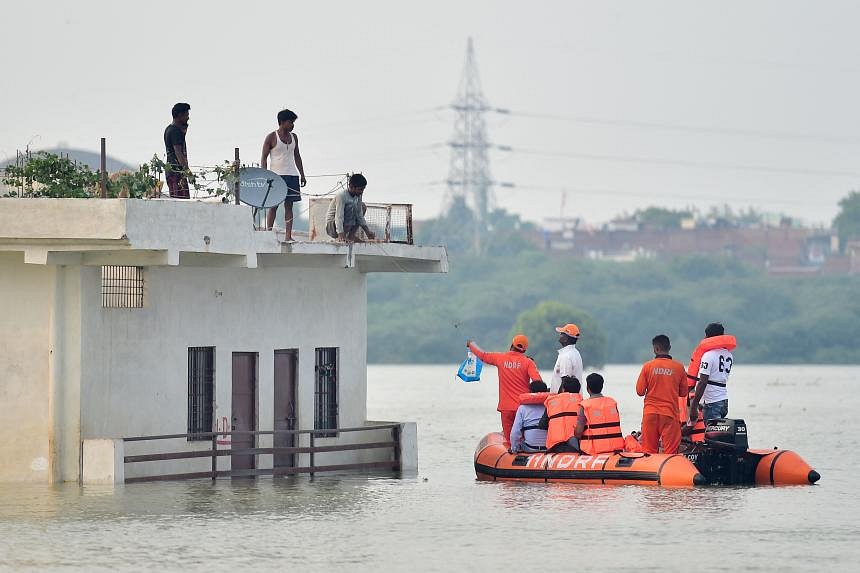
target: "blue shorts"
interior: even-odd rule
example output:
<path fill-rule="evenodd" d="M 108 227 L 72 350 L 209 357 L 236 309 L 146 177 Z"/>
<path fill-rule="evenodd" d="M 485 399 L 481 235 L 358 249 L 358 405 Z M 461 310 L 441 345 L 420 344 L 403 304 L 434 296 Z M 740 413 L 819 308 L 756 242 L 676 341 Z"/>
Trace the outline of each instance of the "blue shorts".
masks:
<path fill-rule="evenodd" d="M 299 176 L 289 175 L 280 175 L 288 187 L 288 194 L 284 202 L 296 202 L 301 201 L 300 184 L 300 180 Z"/>
<path fill-rule="evenodd" d="M 726 417 L 728 412 L 728 399 L 703 405 L 703 420 L 706 422 L 713 419 Z"/>

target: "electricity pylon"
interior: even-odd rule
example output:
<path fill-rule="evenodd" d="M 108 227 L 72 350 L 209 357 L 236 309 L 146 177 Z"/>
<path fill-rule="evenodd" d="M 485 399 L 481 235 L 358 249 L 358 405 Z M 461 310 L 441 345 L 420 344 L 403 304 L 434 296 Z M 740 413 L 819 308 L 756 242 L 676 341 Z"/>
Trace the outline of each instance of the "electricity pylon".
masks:
<path fill-rule="evenodd" d="M 451 107 L 456 113 L 455 130 L 450 144 L 451 154 L 447 183 L 450 197 L 463 196 L 474 214 L 474 251 L 479 254 L 482 249 L 482 239 L 487 227 L 487 215 L 493 200 L 492 183 L 487 150 L 492 146 L 487 140 L 486 127 L 483 114 L 491 110 L 483 95 L 476 63 L 472 39 L 468 38 L 465 64 L 459 86 L 457 97 Z"/>

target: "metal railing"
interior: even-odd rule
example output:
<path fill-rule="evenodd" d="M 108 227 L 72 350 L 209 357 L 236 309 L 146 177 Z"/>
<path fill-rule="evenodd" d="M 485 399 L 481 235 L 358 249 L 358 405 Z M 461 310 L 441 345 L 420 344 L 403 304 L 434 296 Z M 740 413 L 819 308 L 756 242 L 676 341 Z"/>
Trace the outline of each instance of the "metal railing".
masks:
<path fill-rule="evenodd" d="M 330 436 L 333 430 L 288 430 L 238 431 L 129 437 L 123 439 L 124 443 L 189 438 L 211 438 L 211 448 L 206 450 L 192 450 L 132 455 L 124 455 L 124 464 L 187 459 L 211 458 L 211 468 L 207 471 L 127 477 L 125 483 L 208 478 L 214 480 L 220 477 L 249 477 L 263 475 L 283 475 L 308 474 L 312 476 L 316 473 L 368 469 L 389 469 L 395 472 L 400 471 L 400 424 L 393 423 L 349 428 L 338 428 L 334 431 L 339 433 L 390 430 L 392 440 L 371 442 L 328 445 L 319 446 L 315 444 L 315 436 L 320 435 Z M 305 466 L 291 466 L 275 467 L 267 468 L 239 469 L 218 469 L 218 458 L 223 456 L 244 455 L 273 455 L 278 454 L 308 454 L 309 463 Z M 278 447 L 256 447 L 236 449 L 228 448 L 219 449 L 218 436 L 266 436 L 282 435 L 309 436 L 308 446 Z M 391 460 L 338 464 L 315 465 L 315 454 L 322 453 L 353 451 L 392 448 L 393 455 Z"/>
<path fill-rule="evenodd" d="M 388 203 L 365 203 L 366 210 L 364 216 L 370 230 L 374 233 L 376 241 L 391 243 L 413 244 L 412 204 Z M 326 231 L 326 215 L 331 201 L 330 197 L 310 198 L 308 211 L 309 219 L 309 240 L 314 241 L 332 241 Z"/>

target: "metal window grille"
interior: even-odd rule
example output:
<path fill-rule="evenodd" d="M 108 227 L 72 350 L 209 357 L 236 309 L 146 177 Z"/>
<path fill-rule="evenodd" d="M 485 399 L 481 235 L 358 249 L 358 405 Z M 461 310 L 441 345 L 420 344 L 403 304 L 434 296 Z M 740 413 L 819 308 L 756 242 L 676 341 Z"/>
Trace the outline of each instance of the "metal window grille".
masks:
<path fill-rule="evenodd" d="M 115 266 L 102 266 L 102 302 L 103 308 L 142 308 L 144 304 L 144 276 L 142 267 L 130 266 Z"/>
<path fill-rule="evenodd" d="M 315 406 L 314 429 L 336 429 L 338 425 L 338 394 L 337 390 L 338 368 L 338 349 L 332 347 L 316 349 L 315 378 Z M 336 437 L 336 432 L 318 434 L 319 437 Z"/>
<path fill-rule="evenodd" d="M 208 440 L 211 438 L 194 435 L 213 431 L 214 376 L 214 347 L 188 347 L 188 408 L 187 425 L 188 441 Z"/>

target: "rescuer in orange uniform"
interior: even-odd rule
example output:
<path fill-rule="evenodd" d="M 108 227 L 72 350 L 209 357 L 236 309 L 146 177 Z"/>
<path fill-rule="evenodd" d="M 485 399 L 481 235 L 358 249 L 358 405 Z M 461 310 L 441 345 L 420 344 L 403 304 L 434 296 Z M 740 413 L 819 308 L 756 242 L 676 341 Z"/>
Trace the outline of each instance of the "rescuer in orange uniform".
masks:
<path fill-rule="evenodd" d="M 581 390 L 581 385 L 578 379 L 572 376 L 563 376 L 559 392 L 546 398 L 545 403 L 546 412 L 540 422 L 540 426 L 547 429 L 546 446 L 549 452 L 579 452 L 578 441 L 574 435 L 579 408 L 582 399 Z"/>
<path fill-rule="evenodd" d="M 604 383 L 603 377 L 595 372 L 587 376 L 586 385 L 590 397 L 580 403 L 575 432 L 575 436 L 579 439 L 579 447 L 582 452 L 589 454 L 607 453 L 624 450 L 624 441 L 620 423 L 620 416 L 615 399 L 602 395 Z"/>
<path fill-rule="evenodd" d="M 476 345 L 472 340 L 468 340 L 466 344 L 470 351 L 486 364 L 495 366 L 498 370 L 499 388 L 499 399 L 497 409 L 501 415 L 502 428 L 504 437 L 510 441 L 510 434 L 520 402 L 520 395 L 529 392 L 529 381 L 542 381 L 536 365 L 532 359 L 525 355 L 528 345 L 528 338 L 522 334 L 517 334 L 513 339 L 508 352 L 500 353 L 485 352 Z"/>
<path fill-rule="evenodd" d="M 655 358 L 643 365 L 636 386 L 637 395 L 645 397 L 641 433 L 641 442 L 643 451 L 649 453 L 658 453 L 658 440 L 662 439 L 663 453 L 677 454 L 681 438 L 681 429 L 678 422 L 679 414 L 679 397 L 686 397 L 688 392 L 687 376 L 683 365 L 673 359 L 668 353 L 671 348 L 670 341 L 666 335 L 660 334 L 651 339 Z"/>

